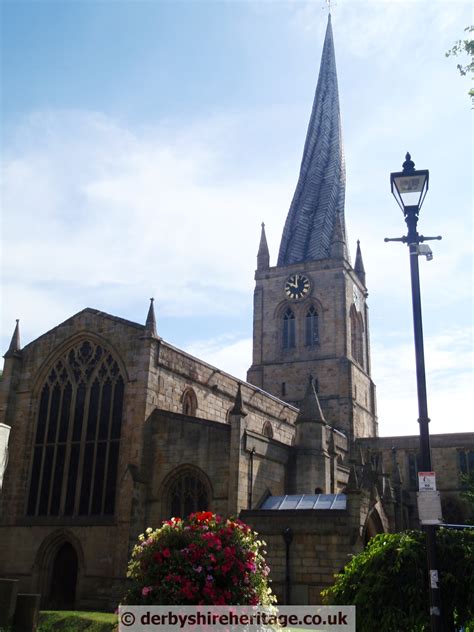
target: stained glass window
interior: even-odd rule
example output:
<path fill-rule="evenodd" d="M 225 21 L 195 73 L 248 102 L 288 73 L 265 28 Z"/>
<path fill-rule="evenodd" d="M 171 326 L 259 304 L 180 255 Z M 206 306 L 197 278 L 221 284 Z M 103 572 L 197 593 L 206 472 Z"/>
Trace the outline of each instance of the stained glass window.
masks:
<path fill-rule="evenodd" d="M 115 506 L 115 495 L 124 389 L 124 381 L 117 363 L 112 354 L 104 347 L 89 341 L 83 341 L 71 349 L 53 365 L 40 393 L 27 511 L 30 516 L 74 516 L 113 515 Z"/>

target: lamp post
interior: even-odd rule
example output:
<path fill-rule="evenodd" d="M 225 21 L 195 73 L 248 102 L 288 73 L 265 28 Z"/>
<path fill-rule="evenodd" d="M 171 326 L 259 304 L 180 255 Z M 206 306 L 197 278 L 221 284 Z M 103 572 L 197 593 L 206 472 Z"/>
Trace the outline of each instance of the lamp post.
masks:
<path fill-rule="evenodd" d="M 415 170 L 415 165 L 408 152 L 402 167 L 404 171 L 392 173 L 390 178 L 392 193 L 403 212 L 408 230 L 407 235 L 400 238 L 386 238 L 385 241 L 398 241 L 409 244 L 411 283 L 416 367 L 421 463 L 423 472 L 430 472 L 432 468 L 431 463 L 429 427 L 424 352 L 418 256 L 425 255 L 429 261 L 433 257 L 429 246 L 423 244 L 426 240 L 441 239 L 441 237 L 426 237 L 418 233 L 417 226 L 419 213 L 428 189 L 429 179 L 429 170 Z M 436 558 L 435 524 L 430 524 L 423 525 L 426 535 L 429 591 L 430 595 L 430 611 L 431 631 L 436 632 L 442 632 L 442 625 L 440 607 L 440 596 Z"/>

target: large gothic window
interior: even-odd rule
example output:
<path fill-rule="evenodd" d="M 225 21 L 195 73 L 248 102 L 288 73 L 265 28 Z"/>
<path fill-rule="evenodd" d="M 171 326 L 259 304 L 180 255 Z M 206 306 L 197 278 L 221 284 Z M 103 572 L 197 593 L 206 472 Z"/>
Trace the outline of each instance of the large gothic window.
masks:
<path fill-rule="evenodd" d="M 169 489 L 169 505 L 171 517 L 179 517 L 184 518 L 197 511 L 206 511 L 209 507 L 209 500 L 207 487 L 203 481 L 199 478 L 193 470 L 186 469 L 178 474 L 173 480 Z"/>
<path fill-rule="evenodd" d="M 293 311 L 289 307 L 285 313 L 283 317 L 283 348 L 286 349 L 294 348 L 296 343 L 295 318 Z"/>
<path fill-rule="evenodd" d="M 27 512 L 30 516 L 83 516 L 110 515 L 114 514 L 117 470 L 122 417 L 124 382 L 118 364 L 110 352 L 104 347 L 89 341 L 83 341 L 66 353 L 52 367 L 42 387 L 39 404 Z"/>
<path fill-rule="evenodd" d="M 314 307 L 311 307 L 308 311 L 306 315 L 305 322 L 305 342 L 306 346 L 312 346 L 316 345 L 319 341 L 319 330 L 318 315 Z"/>

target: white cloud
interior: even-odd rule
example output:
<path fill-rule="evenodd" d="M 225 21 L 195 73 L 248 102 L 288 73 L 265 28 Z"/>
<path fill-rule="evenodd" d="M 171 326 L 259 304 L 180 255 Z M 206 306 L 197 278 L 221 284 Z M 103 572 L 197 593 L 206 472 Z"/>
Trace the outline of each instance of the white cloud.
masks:
<path fill-rule="evenodd" d="M 472 332 L 471 328 L 455 328 L 438 335 L 425 337 L 425 356 L 429 415 L 431 419 L 430 428 L 431 433 L 472 431 L 472 377 L 473 359 Z M 412 434 L 418 434 L 418 409 L 416 387 L 415 354 L 413 341 L 393 335 L 377 341 L 372 345 L 373 373 L 377 385 L 379 426 L 380 434 L 386 436 Z"/>
<path fill-rule="evenodd" d="M 247 371 L 250 366 L 252 354 L 252 339 L 248 338 L 235 340 L 231 335 L 207 340 L 194 342 L 186 348 L 187 352 L 232 375 L 242 380 L 246 380 Z"/>
<path fill-rule="evenodd" d="M 281 202 L 283 184 L 261 181 L 236 173 L 234 181 L 223 183 L 220 178 L 223 143 L 239 132 L 232 118 L 227 126 L 222 117 L 173 134 L 158 128 L 132 132 L 101 114 L 74 111 L 35 114 L 24 123 L 5 157 L 3 205 L 4 209 L 4 236 L 15 236 L 4 240 L 4 274 L 7 285 L 5 292 L 4 326 L 6 331 L 16 314 L 30 314 L 32 290 L 46 285 L 54 295 L 53 286 L 62 298 L 55 302 L 70 305 L 77 299 L 81 307 L 97 299 L 99 288 L 109 301 L 122 306 L 141 295 L 144 301 L 153 292 L 162 314 L 227 313 L 234 310 L 243 293 L 250 295 L 261 218 L 270 215 Z M 58 317 L 63 310 L 52 309 L 38 301 L 37 331 L 51 316 Z M 220 300 L 210 298 L 213 294 L 225 297 Z M 223 139 L 218 133 L 228 129 Z"/>

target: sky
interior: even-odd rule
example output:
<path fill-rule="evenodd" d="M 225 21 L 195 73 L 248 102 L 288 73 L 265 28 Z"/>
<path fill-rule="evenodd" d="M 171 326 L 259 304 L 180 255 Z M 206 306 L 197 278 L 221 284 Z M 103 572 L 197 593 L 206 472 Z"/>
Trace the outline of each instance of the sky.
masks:
<path fill-rule="evenodd" d="M 328 12 L 324 1 L 236 1 L 2 0 L 1 103 L 2 184 L 1 346 L 6 351 L 18 317 L 23 346 L 87 306 L 143 324 L 151 295 L 155 300 L 158 333 L 168 342 L 244 380 L 251 362 L 252 300 L 261 221 L 265 221 L 272 266 L 296 183 L 316 84 Z M 399 171 L 408 150 L 419 169 L 430 169 L 430 188 L 420 214 L 419 233 L 444 236 L 431 244 L 434 260 L 419 259 L 431 433 L 472 431 L 473 382 L 472 219 L 472 115 L 469 78 L 461 78 L 455 66 L 462 60 L 444 57 L 472 20 L 470 2 L 402 2 L 337 0 L 331 4 L 347 172 L 346 219 L 352 257 L 360 238 L 367 276 L 373 378 L 377 386 L 380 435 L 418 434 L 410 281 L 407 246 L 382 240 L 406 234 L 403 215 L 390 192 L 389 172 Z"/>

